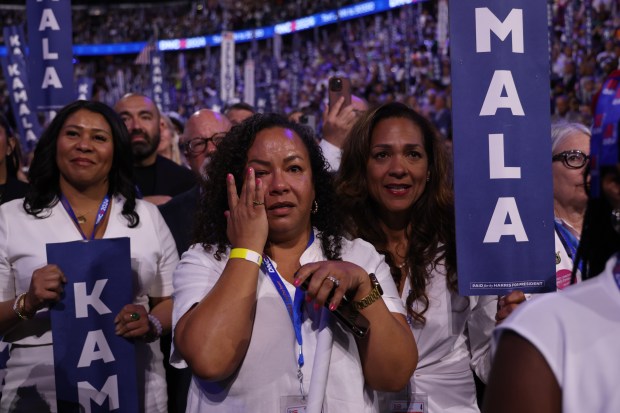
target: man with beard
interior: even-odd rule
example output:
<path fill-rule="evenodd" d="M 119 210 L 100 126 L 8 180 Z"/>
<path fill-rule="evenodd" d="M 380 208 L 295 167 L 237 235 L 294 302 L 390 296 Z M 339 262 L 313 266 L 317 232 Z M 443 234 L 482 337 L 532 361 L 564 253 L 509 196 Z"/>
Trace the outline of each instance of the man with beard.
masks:
<path fill-rule="evenodd" d="M 206 109 L 201 109 L 194 113 L 188 120 L 179 141 L 179 145 L 191 168 L 198 180 L 205 174 L 205 169 L 212 155 L 217 150 L 216 146 L 221 140 L 232 125 L 225 115 Z M 195 184 L 191 189 L 175 197 L 165 204 L 160 206 L 160 211 L 173 235 L 179 255 L 188 250 L 191 244 L 191 238 L 194 222 L 194 217 L 199 198 L 199 184 Z M 190 368 L 178 369 L 170 366 L 168 361 L 170 350 L 170 336 L 165 336 L 161 341 L 168 386 L 168 394 L 169 412 L 185 412 L 186 403 L 191 376 Z"/>
<path fill-rule="evenodd" d="M 134 162 L 134 179 L 140 193 L 144 199 L 159 205 L 168 201 L 172 197 L 190 189 L 196 183 L 196 179 L 190 170 L 178 165 L 172 161 L 157 154 L 157 149 L 160 142 L 160 115 L 158 109 L 150 98 L 137 94 L 127 94 L 118 101 L 114 108 L 123 120 L 129 132 Z"/>

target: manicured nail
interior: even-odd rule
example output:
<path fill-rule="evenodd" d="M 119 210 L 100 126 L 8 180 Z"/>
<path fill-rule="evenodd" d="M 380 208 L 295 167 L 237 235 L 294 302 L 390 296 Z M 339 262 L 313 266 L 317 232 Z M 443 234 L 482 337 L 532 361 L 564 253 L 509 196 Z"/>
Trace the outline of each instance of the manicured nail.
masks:
<path fill-rule="evenodd" d="M 314 303 L 314 310 L 317 311 L 321 308 L 320 307 L 318 303 Z"/>
<path fill-rule="evenodd" d="M 299 278 L 295 278 L 293 284 L 296 288 L 297 287 L 301 284 L 301 280 Z M 297 274 L 293 275 L 296 276 L 296 275 Z"/>
<path fill-rule="evenodd" d="M 310 295 L 306 294 L 305 298 L 308 303 L 312 301 L 312 297 Z"/>
<path fill-rule="evenodd" d="M 332 303 L 329 306 L 329 310 L 331 311 L 335 311 L 336 309 L 336 305 Z"/>
<path fill-rule="evenodd" d="M 253 171 L 252 168 L 248 168 L 247 172 L 248 174 L 249 177 L 251 175 Z"/>

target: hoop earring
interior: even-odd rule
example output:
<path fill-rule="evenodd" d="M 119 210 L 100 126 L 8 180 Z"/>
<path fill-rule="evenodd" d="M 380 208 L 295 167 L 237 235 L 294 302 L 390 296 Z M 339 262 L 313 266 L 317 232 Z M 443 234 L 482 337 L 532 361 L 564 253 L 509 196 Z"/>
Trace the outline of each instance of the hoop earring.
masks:
<path fill-rule="evenodd" d="M 314 200 L 312 205 L 311 214 L 315 214 L 317 213 L 319 209 L 318 204 L 316 200 Z"/>

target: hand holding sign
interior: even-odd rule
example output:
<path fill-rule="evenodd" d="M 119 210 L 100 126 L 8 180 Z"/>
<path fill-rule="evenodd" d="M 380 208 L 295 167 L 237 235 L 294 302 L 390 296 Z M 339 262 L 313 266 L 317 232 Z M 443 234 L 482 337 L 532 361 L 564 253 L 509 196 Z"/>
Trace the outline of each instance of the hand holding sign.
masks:
<path fill-rule="evenodd" d="M 114 320 L 115 326 L 115 333 L 126 338 L 133 338 L 145 336 L 150 331 L 150 327 L 148 318 L 148 314 L 143 305 L 126 304 L 121 310 Z"/>
<path fill-rule="evenodd" d="M 523 302 L 527 299 L 525 295 L 521 290 L 515 290 L 502 297 L 498 301 L 498 309 L 496 315 L 496 325 L 498 325 L 505 319 Z"/>
<path fill-rule="evenodd" d="M 24 309 L 27 314 L 32 314 L 44 307 L 52 303 L 59 301 L 64 290 L 64 285 L 67 281 L 65 275 L 57 265 L 49 264 L 34 271 L 31 281 L 29 289 L 24 299 Z"/>

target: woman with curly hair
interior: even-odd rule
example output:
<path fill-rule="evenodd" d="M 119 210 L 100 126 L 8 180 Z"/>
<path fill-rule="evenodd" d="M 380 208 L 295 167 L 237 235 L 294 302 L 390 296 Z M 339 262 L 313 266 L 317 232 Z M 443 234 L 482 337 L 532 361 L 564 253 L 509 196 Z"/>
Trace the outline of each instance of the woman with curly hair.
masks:
<path fill-rule="evenodd" d="M 132 177 L 133 164 L 128 132 L 119 116 L 109 107 L 101 103 L 80 100 L 72 103 L 61 109 L 42 135 L 36 147 L 28 175 L 32 188 L 25 198 L 9 202 L 0 206 L 0 333 L 11 346 L 0 407 L 0 411 L 22 412 L 43 411 L 58 412 L 56 392 L 50 306 L 62 300 L 65 284 L 69 281 L 59 266 L 47 263 L 46 244 L 106 238 L 129 237 L 134 290 L 132 303 L 127 303 L 115 317 L 115 330 L 118 335 L 133 339 L 138 357 L 135 370 L 139 379 L 139 404 L 143 412 L 165 412 L 167 406 L 166 386 L 161 353 L 159 349 L 159 336 L 170 330 L 172 306 L 172 273 L 178 261 L 174 240 L 156 207 L 145 201 L 137 200 Z"/>
<path fill-rule="evenodd" d="M 378 407 L 372 389 L 395 390 L 406 383 L 417 362 L 416 346 L 406 324 L 405 311 L 383 258 L 367 242 L 344 239 L 341 215 L 336 207 L 330 174 L 312 133 L 278 115 L 256 115 L 231 130 L 221 142 L 207 169 L 208 178 L 204 183 L 195 245 L 184 255 L 174 275 L 175 296 L 173 313 L 174 341 L 171 363 L 180 366 L 187 363 L 194 373 L 187 403 L 187 412 L 272 412 L 307 407 L 307 411 L 341 411 L 376 412 Z M 353 307 L 357 322 L 362 316 L 368 320 L 369 328 L 365 337 L 358 337 L 332 316 L 332 312 L 341 310 L 340 303 Z"/>
<path fill-rule="evenodd" d="M 429 121 L 402 103 L 389 103 L 367 113 L 355 124 L 346 141 L 336 187 L 342 209 L 348 212 L 347 229 L 354 236 L 368 241 L 385 257 L 408 313 L 408 321 L 417 343 L 420 358 L 417 369 L 406 388 L 397 394 L 385 394 L 386 400 L 413 403 L 431 413 L 448 411 L 477 412 L 476 393 L 472 368 L 482 380 L 487 375 L 489 339 L 494 323 L 497 299 L 490 297 L 463 297 L 458 295 L 457 286 L 454 217 L 451 171 L 446 150 Z"/>

